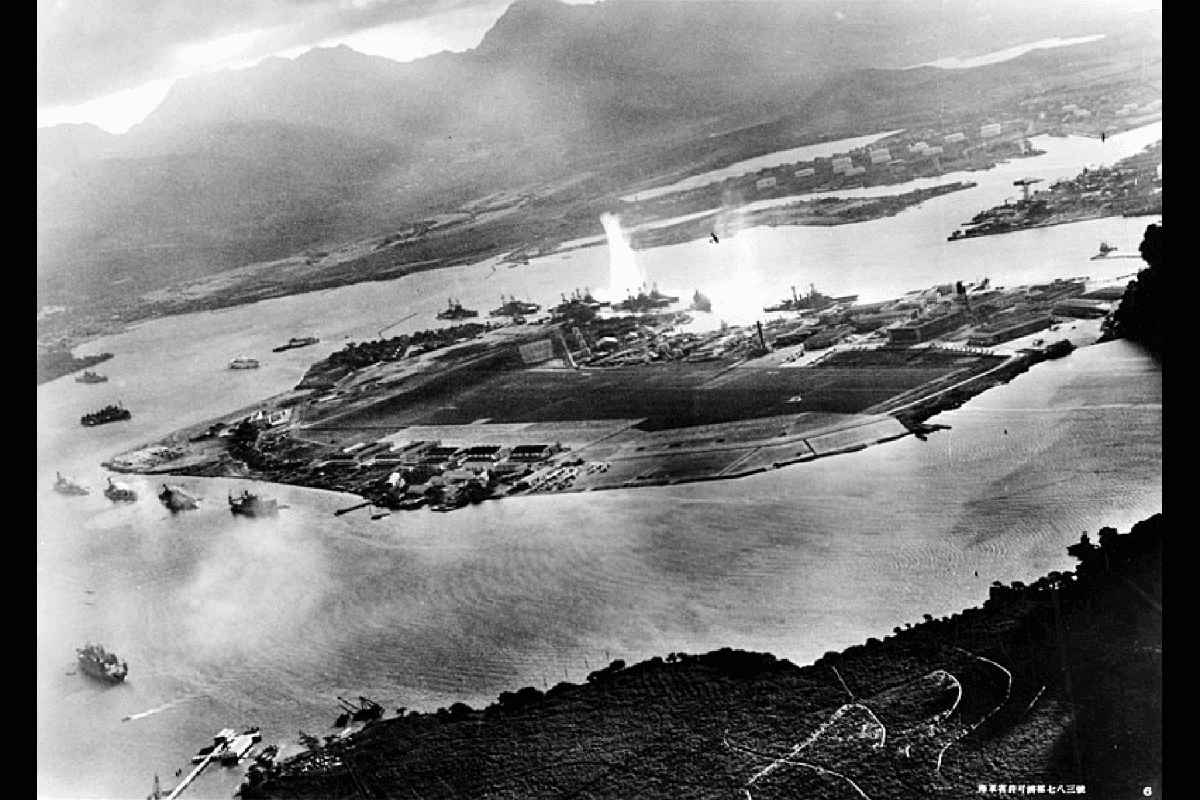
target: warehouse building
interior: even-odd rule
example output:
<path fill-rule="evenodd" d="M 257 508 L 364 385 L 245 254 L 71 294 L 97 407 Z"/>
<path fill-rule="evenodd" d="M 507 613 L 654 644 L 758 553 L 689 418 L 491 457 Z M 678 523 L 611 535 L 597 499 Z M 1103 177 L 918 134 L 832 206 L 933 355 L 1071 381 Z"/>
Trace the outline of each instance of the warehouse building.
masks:
<path fill-rule="evenodd" d="M 958 310 L 935 317 L 918 319 L 899 324 L 887 329 L 889 344 L 896 345 L 909 345 L 927 341 L 949 332 L 959 327 L 965 323 L 966 318 L 965 311 Z"/>
<path fill-rule="evenodd" d="M 968 345 L 975 347 L 989 347 L 1045 329 L 1051 326 L 1053 319 L 1049 314 L 1040 314 L 1032 316 L 1024 316 L 998 321 L 977 329 L 968 339 Z"/>

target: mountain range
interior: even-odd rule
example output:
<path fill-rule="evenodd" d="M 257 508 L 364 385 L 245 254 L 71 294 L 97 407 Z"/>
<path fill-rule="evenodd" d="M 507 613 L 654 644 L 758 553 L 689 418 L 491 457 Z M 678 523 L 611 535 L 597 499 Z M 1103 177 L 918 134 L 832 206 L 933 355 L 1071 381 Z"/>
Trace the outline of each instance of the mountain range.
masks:
<path fill-rule="evenodd" d="M 489 194 L 590 175 L 596 192 L 617 191 L 630 182 L 702 167 L 759 126 L 783 125 L 793 139 L 863 133 L 880 107 L 902 115 L 905 103 L 933 103 L 935 90 L 986 104 L 988 87 L 975 70 L 908 69 L 947 56 L 977 54 L 1052 36 L 1133 35 L 1154 27 L 1154 17 L 1138 20 L 1119 7 L 1080 15 L 1078 3 L 1030 5 L 981 0 L 756 1 L 610 0 L 592 5 L 569 5 L 551 0 L 516 0 L 473 49 L 401 63 L 340 47 L 316 49 L 294 59 L 269 58 L 250 68 L 205 74 L 177 81 L 159 107 L 126 134 L 113 135 L 87 124 L 38 130 L 38 303 L 79 302 L 120 293 L 126 280 L 148 289 L 399 228 Z"/>

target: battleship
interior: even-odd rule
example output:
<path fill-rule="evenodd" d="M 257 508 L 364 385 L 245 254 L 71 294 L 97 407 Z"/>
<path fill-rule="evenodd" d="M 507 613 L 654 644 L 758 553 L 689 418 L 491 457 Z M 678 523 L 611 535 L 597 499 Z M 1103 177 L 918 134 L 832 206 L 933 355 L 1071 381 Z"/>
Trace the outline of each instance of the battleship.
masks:
<path fill-rule="evenodd" d="M 75 382 L 79 383 L 88 384 L 104 383 L 108 381 L 108 376 L 88 370 L 85 370 L 83 373 L 75 378 Z"/>
<path fill-rule="evenodd" d="M 694 294 L 692 303 L 689 309 L 707 313 L 711 313 L 711 301 L 697 289 Z"/>
<path fill-rule="evenodd" d="M 189 495 L 180 488 L 163 484 L 163 490 L 159 493 L 158 497 L 163 504 L 173 513 L 185 510 L 190 510 L 198 508 L 196 499 Z"/>
<path fill-rule="evenodd" d="M 319 342 L 318 337 L 294 337 L 289 339 L 286 344 L 273 348 L 272 352 L 283 352 L 292 349 L 300 348 L 312 345 Z"/>
<path fill-rule="evenodd" d="M 462 306 L 461 302 L 451 299 L 449 299 L 447 308 L 436 315 L 439 320 L 455 320 L 478 317 L 478 311 L 466 308 Z"/>
<path fill-rule="evenodd" d="M 562 303 L 549 310 L 553 319 L 560 321 L 566 319 L 575 321 L 592 319 L 600 308 L 608 306 L 608 302 L 598 301 L 591 293 L 586 288 L 582 293 L 576 289 L 570 296 L 562 295 Z"/>
<path fill-rule="evenodd" d="M 250 517 L 261 517 L 276 516 L 278 512 L 277 500 L 265 498 L 245 490 L 238 496 L 229 496 L 228 500 L 230 508 L 232 514 Z"/>
<path fill-rule="evenodd" d="M 79 665 L 83 672 L 93 678 L 112 683 L 122 683 L 128 673 L 128 665 L 113 654 L 107 652 L 101 645 L 87 644 L 76 651 Z"/>
<path fill-rule="evenodd" d="M 776 305 L 765 307 L 764 311 L 768 313 L 794 311 L 823 311 L 837 304 L 854 302 L 858 299 L 858 295 L 850 295 L 838 297 L 830 297 L 817 291 L 811 283 L 809 293 L 803 297 L 798 296 L 795 287 L 792 287 L 792 297 L 781 301 Z"/>
<path fill-rule="evenodd" d="M 98 411 L 83 415 L 80 420 L 83 426 L 91 427 L 118 421 L 122 421 L 131 419 L 131 412 L 119 404 L 115 405 L 108 405 Z"/>
<path fill-rule="evenodd" d="M 507 316 L 516 318 L 531 314 L 537 313 L 541 309 L 540 305 L 528 302 L 518 300 L 513 296 L 506 298 L 502 295 L 502 305 L 489 313 L 491 317 Z"/>
<path fill-rule="evenodd" d="M 54 485 L 54 490 L 59 493 L 70 496 L 80 496 L 89 494 L 89 490 L 80 484 L 66 478 L 59 473 L 56 473 L 56 481 Z"/>
<path fill-rule="evenodd" d="M 232 360 L 229 365 L 230 369 L 238 370 L 247 369 L 256 369 L 261 365 L 257 359 L 246 357 L 239 357 Z"/>
<path fill-rule="evenodd" d="M 620 311 L 626 311 L 634 313 L 646 313 L 653 310 L 665 308 L 678 301 L 679 297 L 662 294 L 655 285 L 648 294 L 643 286 L 636 296 L 630 296 L 626 300 L 612 306 L 613 310 Z"/>
<path fill-rule="evenodd" d="M 108 484 L 104 492 L 105 497 L 114 502 L 133 502 L 137 500 L 137 495 L 135 491 L 127 487 L 114 483 L 111 478 L 108 478 Z"/>

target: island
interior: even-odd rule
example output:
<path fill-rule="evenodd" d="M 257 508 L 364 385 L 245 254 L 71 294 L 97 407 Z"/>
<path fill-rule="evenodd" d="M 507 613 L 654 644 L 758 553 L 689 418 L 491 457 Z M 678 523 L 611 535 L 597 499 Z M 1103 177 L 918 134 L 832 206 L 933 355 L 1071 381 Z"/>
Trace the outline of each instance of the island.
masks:
<path fill-rule="evenodd" d="M 764 310 L 765 325 L 691 327 L 696 312 L 673 309 L 680 299 L 651 289 L 614 305 L 579 294 L 535 318 L 462 324 L 348 345 L 312 366 L 294 390 L 113 457 L 104 465 L 113 471 L 201 476 L 236 476 L 356 494 L 364 504 L 390 509 L 450 511 L 490 499 L 649 486 L 738 477 L 856 450 L 911 434 L 928 435 L 927 419 L 1019 374 L 1042 360 L 1068 355 L 1074 347 L 1064 325 L 1091 324 L 1094 342 L 1112 303 L 1092 298 L 1083 279 L 1062 279 L 1036 286 L 994 287 L 987 280 L 918 289 L 892 301 L 857 303 L 855 295 L 832 299 L 814 289 Z"/>

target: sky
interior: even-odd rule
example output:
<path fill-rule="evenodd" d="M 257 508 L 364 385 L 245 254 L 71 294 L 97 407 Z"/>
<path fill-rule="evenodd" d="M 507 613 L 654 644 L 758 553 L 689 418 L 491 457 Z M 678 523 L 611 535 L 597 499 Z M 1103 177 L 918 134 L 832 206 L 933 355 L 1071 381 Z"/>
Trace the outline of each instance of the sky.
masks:
<path fill-rule="evenodd" d="M 38 0 L 37 43 L 37 126 L 42 127 L 68 122 L 90 122 L 112 133 L 122 133 L 148 115 L 160 103 L 176 80 L 206 71 L 252 66 L 268 56 L 295 57 L 312 48 L 343 44 L 361 52 L 404 62 L 446 50 L 460 52 L 473 48 L 513 0 Z M 1160 5 L 1162 0 L 1073 0 L 1082 4 Z M 595 0 L 564 0 L 579 4 Z"/>
<path fill-rule="evenodd" d="M 112 133 L 122 133 L 151 113 L 177 79 L 216 69 L 249 67 L 272 55 L 293 58 L 312 48 L 344 44 L 366 54 L 407 61 L 446 50 L 460 52 L 475 47 L 512 0 L 202 0 L 38 0 L 37 51 L 37 126 L 42 127 L 68 122 L 90 122 Z"/>

